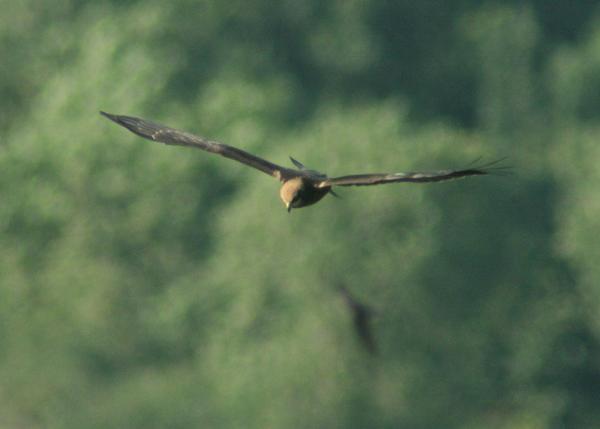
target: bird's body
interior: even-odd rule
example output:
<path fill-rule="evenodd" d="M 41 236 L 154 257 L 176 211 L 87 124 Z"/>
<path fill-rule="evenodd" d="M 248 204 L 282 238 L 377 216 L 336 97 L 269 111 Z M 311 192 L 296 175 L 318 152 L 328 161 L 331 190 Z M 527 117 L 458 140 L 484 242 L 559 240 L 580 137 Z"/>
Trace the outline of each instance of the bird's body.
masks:
<path fill-rule="evenodd" d="M 331 191 L 331 187 L 324 187 L 320 188 L 315 186 L 315 182 L 309 177 L 298 176 L 284 182 L 280 189 L 280 196 L 289 212 L 293 208 L 299 208 L 308 206 L 317 203 Z"/>
<path fill-rule="evenodd" d="M 489 174 L 493 170 L 498 170 L 505 167 L 491 167 L 499 161 L 475 168 L 469 168 L 461 170 L 446 170 L 430 172 L 392 173 L 360 174 L 329 178 L 325 174 L 312 170 L 307 169 L 299 162 L 290 158 L 297 168 L 288 168 L 275 164 L 237 148 L 142 119 L 128 116 L 117 115 L 101 112 L 106 117 L 136 134 L 147 139 L 170 145 L 194 147 L 209 152 L 214 153 L 250 166 L 276 178 L 283 182 L 280 192 L 280 196 L 289 212 L 293 208 L 300 208 L 315 204 L 330 193 L 334 195 L 332 186 L 362 186 L 401 182 L 418 183 L 426 183 L 450 180 L 470 176 Z"/>

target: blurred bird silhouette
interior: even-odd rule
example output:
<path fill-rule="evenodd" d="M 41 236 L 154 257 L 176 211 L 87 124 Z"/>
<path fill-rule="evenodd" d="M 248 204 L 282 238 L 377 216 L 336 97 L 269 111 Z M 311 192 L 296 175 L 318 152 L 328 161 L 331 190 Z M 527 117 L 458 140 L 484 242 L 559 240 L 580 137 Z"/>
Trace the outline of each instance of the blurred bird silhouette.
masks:
<path fill-rule="evenodd" d="M 485 175 L 503 170 L 507 167 L 497 165 L 502 159 L 475 167 L 458 170 L 444 170 L 428 172 L 383 173 L 357 174 L 330 178 L 326 175 L 317 171 L 308 169 L 300 162 L 290 157 L 291 161 L 298 168 L 288 168 L 275 164 L 237 148 L 139 118 L 112 114 L 100 111 L 102 115 L 142 137 L 169 145 L 173 145 L 194 147 L 232 159 L 257 169 L 278 179 L 283 183 L 280 190 L 280 196 L 289 213 L 294 208 L 300 208 L 314 204 L 330 193 L 335 195 L 331 187 L 338 186 L 362 186 L 404 182 L 413 183 L 424 183 L 439 182 L 471 176 Z"/>
<path fill-rule="evenodd" d="M 347 288 L 343 286 L 339 286 L 338 289 L 343 298 L 346 305 L 352 314 L 354 329 L 358 337 L 365 348 L 371 355 L 377 355 L 377 347 L 372 330 L 371 321 L 374 314 L 372 310 L 367 306 L 359 301 L 349 292 Z"/>

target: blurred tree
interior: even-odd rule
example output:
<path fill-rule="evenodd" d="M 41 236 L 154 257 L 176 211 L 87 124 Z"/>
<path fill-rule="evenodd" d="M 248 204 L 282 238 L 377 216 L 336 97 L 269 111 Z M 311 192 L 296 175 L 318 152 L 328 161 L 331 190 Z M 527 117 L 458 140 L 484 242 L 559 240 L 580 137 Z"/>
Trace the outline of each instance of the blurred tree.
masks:
<path fill-rule="evenodd" d="M 562 5 L 505 1 L 479 2 L 295 1 L 159 1 L 95 2 L 64 0 L 50 6 L 34 2 L 1 2 L 0 33 L 0 196 L 0 424 L 4 427 L 151 427 L 538 428 L 598 426 L 599 330 L 595 230 L 600 46 L 595 5 L 583 0 Z M 113 126 L 98 115 L 99 109 L 143 116 L 227 142 L 284 164 L 290 154 L 310 167 L 335 175 L 353 172 L 461 167 L 473 159 L 508 155 L 518 174 L 423 187 L 399 185 L 341 190 L 342 197 L 287 215 L 277 196 L 277 183 L 267 177 L 200 152 L 154 145 Z M 350 317 L 334 287 L 341 283 L 376 310 L 375 333 L 382 352 L 375 359 L 362 351 L 353 336 Z"/>
<path fill-rule="evenodd" d="M 558 362 L 548 366 L 542 376 L 542 382 L 556 388 L 571 391 L 568 408 L 563 417 L 563 425 L 571 427 L 592 426 L 600 420 L 599 408 L 600 352 L 600 319 L 598 315 L 600 300 L 597 260 L 598 246 L 594 239 L 598 216 L 598 200 L 596 193 L 599 177 L 596 169 L 600 158 L 597 142 L 600 135 L 600 106 L 598 97 L 600 64 L 600 33 L 595 25 L 586 40 L 576 47 L 563 47 L 559 49 L 553 59 L 549 73 L 553 98 L 553 115 L 557 142 L 552 153 L 554 172 L 563 195 L 557 216 L 559 228 L 556 246 L 557 253 L 567 258 L 573 270 L 573 294 L 577 299 L 579 314 L 578 322 L 561 332 L 554 345 Z"/>

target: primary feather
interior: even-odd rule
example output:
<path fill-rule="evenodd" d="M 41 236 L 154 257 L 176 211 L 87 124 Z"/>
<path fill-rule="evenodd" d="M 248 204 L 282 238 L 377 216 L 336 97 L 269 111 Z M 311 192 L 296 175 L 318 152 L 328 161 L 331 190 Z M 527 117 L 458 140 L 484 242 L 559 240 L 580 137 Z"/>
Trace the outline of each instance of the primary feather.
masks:
<path fill-rule="evenodd" d="M 283 180 L 289 176 L 293 176 L 293 170 L 288 169 L 251 154 L 242 150 L 216 141 L 210 140 L 179 130 L 138 118 L 134 117 L 110 114 L 105 112 L 99 112 L 104 116 L 134 133 L 149 140 L 160 142 L 169 145 L 173 145 L 193 147 L 223 156 L 227 158 L 232 159 L 257 169 L 265 173 Z"/>

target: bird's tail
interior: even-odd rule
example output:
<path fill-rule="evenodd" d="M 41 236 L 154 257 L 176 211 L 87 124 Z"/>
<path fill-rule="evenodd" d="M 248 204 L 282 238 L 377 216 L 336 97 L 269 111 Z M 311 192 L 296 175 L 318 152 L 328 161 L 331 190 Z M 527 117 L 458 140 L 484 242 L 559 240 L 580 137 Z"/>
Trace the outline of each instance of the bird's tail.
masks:
<path fill-rule="evenodd" d="M 330 188 L 328 192 L 334 196 L 334 197 L 339 198 L 341 199 L 342 197 L 338 194 L 335 192 Z"/>

